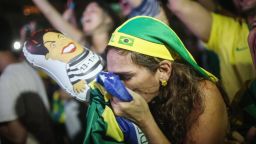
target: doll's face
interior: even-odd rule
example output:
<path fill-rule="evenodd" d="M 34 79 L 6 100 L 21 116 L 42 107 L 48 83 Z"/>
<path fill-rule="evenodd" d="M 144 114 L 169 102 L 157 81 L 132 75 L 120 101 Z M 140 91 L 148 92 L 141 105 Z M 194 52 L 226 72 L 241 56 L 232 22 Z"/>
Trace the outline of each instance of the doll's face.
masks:
<path fill-rule="evenodd" d="M 48 50 L 49 51 L 46 56 L 47 59 L 59 60 L 65 63 L 69 62 L 69 61 L 83 52 L 83 48 L 78 44 L 71 39 L 68 38 L 63 35 L 63 34 L 55 32 L 48 32 L 44 34 L 43 39 L 44 45 Z"/>

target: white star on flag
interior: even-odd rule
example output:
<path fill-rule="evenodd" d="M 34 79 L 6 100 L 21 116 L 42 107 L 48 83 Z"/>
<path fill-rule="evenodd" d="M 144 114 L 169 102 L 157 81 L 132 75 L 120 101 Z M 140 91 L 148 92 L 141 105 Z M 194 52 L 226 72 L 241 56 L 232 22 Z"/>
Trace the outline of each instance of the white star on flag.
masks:
<path fill-rule="evenodd" d="M 102 81 L 104 82 L 107 77 L 104 75 L 99 75 Z"/>
<path fill-rule="evenodd" d="M 114 80 L 115 79 L 114 76 L 110 76 L 112 77 L 109 77 L 109 79 Z"/>

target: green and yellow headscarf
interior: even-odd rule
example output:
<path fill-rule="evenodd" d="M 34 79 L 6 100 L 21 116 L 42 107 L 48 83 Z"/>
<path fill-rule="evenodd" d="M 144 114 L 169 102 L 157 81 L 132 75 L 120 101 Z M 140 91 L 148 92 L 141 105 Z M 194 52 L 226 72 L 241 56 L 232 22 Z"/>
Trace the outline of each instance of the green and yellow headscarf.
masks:
<path fill-rule="evenodd" d="M 219 80 L 215 76 L 202 68 L 197 64 L 193 57 L 185 47 L 183 43 L 172 29 L 167 25 L 159 20 L 151 17 L 145 16 L 138 16 L 133 18 L 132 18 L 127 21 L 117 28 L 114 32 L 108 44 L 109 46 L 113 46 L 119 48 L 128 50 L 151 56 L 168 60 L 182 59 L 183 60 L 190 65 L 200 74 L 204 77 L 209 79 L 215 82 Z"/>

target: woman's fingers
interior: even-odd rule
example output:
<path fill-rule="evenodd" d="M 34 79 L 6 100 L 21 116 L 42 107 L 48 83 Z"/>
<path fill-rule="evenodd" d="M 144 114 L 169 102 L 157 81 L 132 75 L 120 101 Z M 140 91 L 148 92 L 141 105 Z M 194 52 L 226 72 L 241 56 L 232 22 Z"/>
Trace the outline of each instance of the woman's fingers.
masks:
<path fill-rule="evenodd" d="M 126 116 L 125 113 L 125 112 L 127 108 L 127 106 L 124 106 L 126 105 L 124 104 L 128 102 L 123 102 L 121 101 L 116 97 L 112 97 L 111 101 L 111 105 L 114 112 L 117 116 Z"/>

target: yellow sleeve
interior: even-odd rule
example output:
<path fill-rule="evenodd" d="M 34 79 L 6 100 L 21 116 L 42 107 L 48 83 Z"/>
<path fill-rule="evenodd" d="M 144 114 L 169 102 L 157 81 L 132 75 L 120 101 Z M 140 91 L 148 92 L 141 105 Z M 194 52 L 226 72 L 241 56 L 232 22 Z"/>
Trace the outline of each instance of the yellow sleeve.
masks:
<path fill-rule="evenodd" d="M 250 63 L 251 61 L 250 57 L 250 53 L 247 41 L 248 33 L 249 35 L 249 30 L 245 21 L 238 21 L 233 18 L 213 13 L 212 14 L 212 18 L 213 18 L 210 36 L 208 41 L 206 45 L 208 49 L 210 49 L 214 51 L 220 56 L 224 59 L 224 61 L 231 63 L 236 63 L 240 62 L 245 63 Z M 246 57 L 245 59 L 241 57 Z"/>

